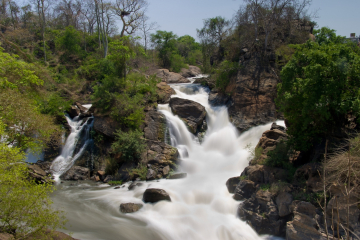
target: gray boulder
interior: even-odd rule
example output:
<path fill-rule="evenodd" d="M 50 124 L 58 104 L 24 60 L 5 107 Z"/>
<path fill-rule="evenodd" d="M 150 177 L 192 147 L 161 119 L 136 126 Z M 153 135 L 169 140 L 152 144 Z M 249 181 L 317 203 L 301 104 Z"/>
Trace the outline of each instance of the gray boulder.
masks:
<path fill-rule="evenodd" d="M 65 180 L 71 180 L 75 181 L 80 180 L 86 180 L 90 178 L 90 171 L 88 168 L 77 166 L 72 166 L 67 172 L 60 177 L 60 179 Z"/>
<path fill-rule="evenodd" d="M 146 203 L 155 203 L 159 201 L 165 200 L 167 201 L 171 201 L 171 199 L 169 195 L 165 190 L 161 189 L 149 188 L 148 190 L 147 188 L 143 195 L 143 201 Z"/>
<path fill-rule="evenodd" d="M 234 193 L 237 186 L 240 181 L 240 177 L 231 177 L 233 178 L 229 178 L 226 183 L 227 188 L 229 192 L 230 193 Z"/>
<path fill-rule="evenodd" d="M 249 180 L 241 180 L 238 185 L 237 185 L 234 193 L 235 193 L 233 198 L 236 200 L 242 200 L 246 198 L 250 198 L 252 194 L 256 191 L 256 187 L 254 182 Z"/>
<path fill-rule="evenodd" d="M 120 211 L 123 213 L 131 213 L 139 211 L 143 206 L 142 204 L 130 203 L 122 203 L 120 206 Z"/>
<path fill-rule="evenodd" d="M 200 128 L 201 127 L 206 116 L 206 112 L 205 107 L 198 103 L 190 100 L 178 98 L 171 98 L 169 104 L 174 114 L 178 115 L 187 125 L 190 131 L 194 134 L 197 132 L 198 128 Z"/>

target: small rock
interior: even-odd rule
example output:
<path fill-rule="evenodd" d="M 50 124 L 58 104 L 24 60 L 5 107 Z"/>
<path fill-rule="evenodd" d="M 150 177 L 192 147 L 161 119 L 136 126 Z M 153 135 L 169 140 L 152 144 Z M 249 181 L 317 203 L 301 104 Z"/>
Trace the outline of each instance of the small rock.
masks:
<path fill-rule="evenodd" d="M 142 186 L 143 184 L 144 183 L 137 182 L 133 182 L 129 185 L 128 190 L 132 190 L 136 187 L 138 186 Z"/>
<path fill-rule="evenodd" d="M 131 213 L 139 211 L 143 206 L 142 204 L 128 203 L 122 203 L 120 206 L 120 211 L 123 213 Z"/>
<path fill-rule="evenodd" d="M 169 195 L 165 190 L 161 189 L 149 188 L 148 190 L 147 188 L 143 195 L 143 201 L 146 203 L 153 203 L 164 200 L 171 201 L 171 199 Z"/>
<path fill-rule="evenodd" d="M 162 171 L 164 176 L 167 176 L 168 175 L 170 171 L 170 167 L 169 166 L 165 166 L 167 167 L 164 167 Z"/>
<path fill-rule="evenodd" d="M 177 179 L 186 178 L 187 177 L 187 173 L 174 173 L 173 175 L 169 176 L 169 179 Z"/>
<path fill-rule="evenodd" d="M 119 189 L 120 187 L 121 186 L 118 186 L 114 187 L 114 189 Z"/>
<path fill-rule="evenodd" d="M 155 180 L 156 176 L 156 172 L 152 169 L 148 169 L 147 173 L 146 178 L 147 181 L 154 180 Z"/>
<path fill-rule="evenodd" d="M 236 187 L 240 181 L 240 177 L 231 177 L 233 178 L 229 178 L 226 183 L 227 188 L 229 192 L 230 193 L 234 193 L 236 188 Z"/>

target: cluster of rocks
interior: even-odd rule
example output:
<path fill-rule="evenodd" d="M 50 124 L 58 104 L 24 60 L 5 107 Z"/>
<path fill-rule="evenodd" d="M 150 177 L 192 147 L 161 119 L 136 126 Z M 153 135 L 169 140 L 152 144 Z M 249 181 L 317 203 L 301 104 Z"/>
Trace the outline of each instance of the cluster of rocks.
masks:
<path fill-rule="evenodd" d="M 316 201 L 314 196 L 319 196 L 322 192 L 322 181 L 320 176 L 321 166 L 319 163 L 309 163 L 297 168 L 289 183 L 289 172 L 284 169 L 271 167 L 257 164 L 267 158 L 266 153 L 271 150 L 274 150 L 277 144 L 288 137 L 283 127 L 273 124 L 272 128 L 264 133 L 257 146 L 263 148 L 263 153 L 257 161 L 253 161 L 250 166 L 246 167 L 240 176 L 230 178 L 226 183 L 229 192 L 234 194 L 233 197 L 235 200 L 244 201 L 239 204 L 238 211 L 238 216 L 245 221 L 256 231 L 260 234 L 267 234 L 284 237 L 289 240 L 312 239 L 326 239 L 324 221 L 324 216 L 323 211 Z M 342 223 L 347 221 L 346 204 L 346 197 L 340 187 L 333 187 L 330 191 L 330 199 L 325 210 L 327 214 L 327 222 L 331 223 L 333 219 L 338 217 Z M 360 211 L 356 204 L 357 200 L 354 195 L 350 197 L 350 229 L 358 236 L 360 232 Z M 338 233 L 332 231 L 328 223 L 328 231 L 331 236 Z M 288 161 L 291 161 L 292 155 Z"/>
<path fill-rule="evenodd" d="M 147 188 L 143 194 L 143 202 L 146 203 L 156 203 L 160 201 L 170 201 L 171 203 L 171 199 L 169 195 L 166 191 L 162 189 L 152 188 Z M 139 211 L 143 206 L 143 204 L 139 203 L 123 203 L 121 204 L 120 205 L 120 211 L 123 213 L 131 213 Z"/>
<path fill-rule="evenodd" d="M 199 67 L 193 66 L 190 65 L 186 70 L 186 68 L 182 68 L 180 72 L 181 73 L 177 73 L 171 72 L 167 69 L 160 69 L 156 70 L 156 76 L 160 78 L 164 82 L 171 84 L 176 83 L 190 83 L 190 81 L 188 78 L 194 77 L 197 75 L 201 74 L 201 71 Z"/>

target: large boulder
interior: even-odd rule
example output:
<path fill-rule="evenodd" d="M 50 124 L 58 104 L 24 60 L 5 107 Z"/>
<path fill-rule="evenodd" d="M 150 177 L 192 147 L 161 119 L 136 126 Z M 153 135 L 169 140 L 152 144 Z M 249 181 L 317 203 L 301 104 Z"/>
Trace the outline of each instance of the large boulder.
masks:
<path fill-rule="evenodd" d="M 290 214 L 291 213 L 289 207 L 293 200 L 293 198 L 291 194 L 285 192 L 281 192 L 276 198 L 276 204 L 278 209 L 279 215 L 280 217 L 284 217 Z"/>
<path fill-rule="evenodd" d="M 190 131 L 195 134 L 197 132 L 198 128 L 200 128 L 204 121 L 206 116 L 206 112 L 205 107 L 198 103 L 190 100 L 179 98 L 171 98 L 169 104 L 174 114 L 178 115 L 187 125 Z"/>
<path fill-rule="evenodd" d="M 117 128 L 118 130 L 120 126 L 118 122 L 115 121 L 109 116 L 99 114 L 95 114 L 93 127 L 95 131 L 113 139 L 115 138 L 115 134 Z"/>
<path fill-rule="evenodd" d="M 302 185 L 305 180 L 305 182 L 306 186 L 309 191 L 316 192 L 323 191 L 322 179 L 319 173 L 322 171 L 321 168 L 321 164 L 317 163 L 308 163 L 298 168 L 295 173 L 294 176 L 293 180 L 294 184 L 298 185 Z"/>
<path fill-rule="evenodd" d="M 287 222 L 286 229 L 286 239 L 289 240 L 301 240 L 305 239 L 314 240 L 324 240 L 327 238 L 317 231 L 316 226 L 317 228 L 316 223 L 314 219 L 305 214 L 297 213 L 295 213 L 294 218 L 292 221 Z"/>
<path fill-rule="evenodd" d="M 174 89 L 173 89 L 165 82 L 161 82 L 156 85 L 157 87 L 157 91 L 159 98 L 158 103 L 163 104 L 168 103 L 170 100 L 171 95 L 175 94 L 176 93 Z"/>
<path fill-rule="evenodd" d="M 270 184 L 284 179 L 287 175 L 286 171 L 283 169 L 270 167 L 262 165 L 252 165 L 254 166 L 249 166 L 245 168 L 241 175 L 243 177 L 245 177 L 250 180 L 257 184 Z"/>
<path fill-rule="evenodd" d="M 212 91 L 211 93 L 210 91 L 209 97 L 208 99 L 210 104 L 213 106 L 221 106 L 230 104 L 231 100 L 231 97 L 228 95 L 221 92 L 216 92 Z"/>
<path fill-rule="evenodd" d="M 75 180 L 73 181 L 82 180 L 86 180 L 90 178 L 90 171 L 88 168 L 77 166 L 72 166 L 67 172 L 60 177 L 60 179 L 65 180 Z"/>
<path fill-rule="evenodd" d="M 149 188 L 148 190 L 147 188 L 143 195 L 143 201 L 146 203 L 155 203 L 159 201 L 165 200 L 167 201 L 171 201 L 171 199 L 169 195 L 165 190 L 161 189 Z"/>
<path fill-rule="evenodd" d="M 256 187 L 254 182 L 249 180 L 241 180 L 237 186 L 236 187 L 234 197 L 235 200 L 242 200 L 246 198 L 250 198 L 252 194 L 256 191 Z"/>
<path fill-rule="evenodd" d="M 227 188 L 229 192 L 230 193 L 234 193 L 235 190 L 237 186 L 240 181 L 240 177 L 239 176 L 237 177 L 233 177 L 228 179 L 226 183 Z"/>
<path fill-rule="evenodd" d="M 181 74 L 172 72 L 168 71 L 170 70 L 164 69 L 158 69 L 156 73 L 157 77 L 161 78 L 163 82 L 170 83 L 190 83 L 190 81 L 186 78 L 184 78 Z"/>
<path fill-rule="evenodd" d="M 179 153 L 177 149 L 169 145 L 159 141 L 147 140 L 147 153 L 142 157 L 141 162 L 145 164 L 149 164 L 163 166 L 163 167 L 170 166 L 174 166 L 178 164 L 178 161 Z"/>
<path fill-rule="evenodd" d="M 145 138 L 151 140 L 160 141 L 165 142 L 166 124 L 166 119 L 164 115 L 159 112 L 155 110 L 151 110 L 147 112 L 146 111 L 145 120 L 145 129 L 144 127 Z"/>
<path fill-rule="evenodd" d="M 142 204 L 130 203 L 123 203 L 121 204 L 120 205 L 120 211 L 123 213 L 131 213 L 139 211 L 143 206 Z"/>
<path fill-rule="evenodd" d="M 200 74 L 201 74 L 201 70 L 200 68 L 195 66 L 189 65 L 189 67 L 187 68 L 182 68 L 180 72 L 180 73 L 183 77 L 188 78 L 194 77 Z"/>

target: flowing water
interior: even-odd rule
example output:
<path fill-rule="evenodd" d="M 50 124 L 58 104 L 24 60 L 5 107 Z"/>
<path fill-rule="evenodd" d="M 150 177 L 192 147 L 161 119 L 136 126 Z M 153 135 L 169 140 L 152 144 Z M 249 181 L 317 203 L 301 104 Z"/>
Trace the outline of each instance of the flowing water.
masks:
<path fill-rule="evenodd" d="M 93 117 L 88 118 L 85 122 L 78 117 L 74 117 L 72 120 L 67 114 L 66 117 L 68 124 L 71 128 L 71 132 L 66 141 L 62 149 L 61 153 L 52 163 L 50 169 L 56 181 L 58 181 L 60 176 L 64 173 L 69 170 L 74 163 L 82 154 L 88 145 L 92 141 L 90 138 L 90 130 L 93 124 Z M 76 148 L 77 144 L 80 139 L 81 141 L 80 149 L 74 156 L 74 152 Z"/>
<path fill-rule="evenodd" d="M 64 210 L 69 221 L 67 225 L 67 231 L 73 233 L 73 237 L 79 239 L 104 239 L 108 240 L 119 239 L 152 239 L 156 240 L 163 239 L 185 240 L 186 239 L 206 240 L 219 239 L 227 240 L 234 239 L 271 239 L 267 236 L 259 236 L 247 224 L 235 216 L 239 202 L 232 199 L 232 194 L 228 193 L 225 183 L 230 177 L 239 176 L 248 163 L 249 152 L 244 147 L 250 143 L 254 148 L 264 131 L 269 130 L 271 123 L 253 128 L 239 135 L 235 127 L 229 121 L 227 107 L 211 107 L 208 103 L 208 93 L 206 89 L 194 84 L 176 84 L 172 85 L 176 92 L 175 97 L 186 98 L 200 103 L 206 108 L 208 129 L 201 145 L 196 137 L 189 132 L 184 124 L 178 117 L 173 115 L 168 105 L 159 105 L 159 110 L 166 116 L 172 145 L 178 148 L 182 160 L 181 171 L 188 173 L 187 178 L 183 179 L 171 180 L 164 179 L 157 181 L 144 182 L 142 186 L 138 187 L 131 191 L 127 189 L 129 183 L 118 190 L 105 184 L 97 184 L 91 181 L 76 183 L 66 182 L 58 186 L 58 190 L 52 196 L 55 207 Z M 146 204 L 138 213 L 124 214 L 119 211 L 120 203 L 142 203 L 142 195 L 148 187 L 165 189 L 173 200 L 171 202 L 163 201 L 153 204 Z M 283 125 L 282 120 L 276 123 Z"/>

